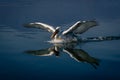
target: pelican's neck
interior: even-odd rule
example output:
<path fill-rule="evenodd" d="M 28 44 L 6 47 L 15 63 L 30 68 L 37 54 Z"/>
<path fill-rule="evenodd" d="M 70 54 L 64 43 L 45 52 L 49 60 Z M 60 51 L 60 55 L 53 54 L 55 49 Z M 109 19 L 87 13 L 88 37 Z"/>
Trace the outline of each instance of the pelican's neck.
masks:
<path fill-rule="evenodd" d="M 57 33 L 54 37 L 54 39 L 57 39 L 58 38 L 58 34 Z"/>

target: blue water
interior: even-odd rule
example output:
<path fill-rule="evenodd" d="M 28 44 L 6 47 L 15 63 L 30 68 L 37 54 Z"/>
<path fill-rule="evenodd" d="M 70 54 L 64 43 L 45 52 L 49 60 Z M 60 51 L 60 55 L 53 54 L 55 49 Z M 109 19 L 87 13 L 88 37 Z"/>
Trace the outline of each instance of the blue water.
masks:
<path fill-rule="evenodd" d="M 64 52 L 60 52 L 59 56 L 51 55 L 53 56 L 40 56 L 28 54 L 27 55 L 26 51 L 31 50 L 40 50 L 47 49 L 53 46 L 52 44 L 46 43 L 46 41 L 50 40 L 49 38 L 50 34 L 44 31 L 36 29 L 32 29 L 24 28 L 23 25 L 24 23 L 33 22 L 42 22 L 55 26 L 62 26 L 62 29 L 66 28 L 70 25 L 79 20 L 89 20 L 96 19 L 97 22 L 98 20 L 99 26 L 93 28 L 89 30 L 85 33 L 81 35 L 81 37 L 85 37 L 108 36 L 119 36 L 120 34 L 120 23 L 119 25 L 120 19 L 120 11 L 119 1 L 93 1 L 91 2 L 86 0 L 82 1 L 83 0 L 77 1 L 72 0 L 68 3 L 67 1 L 58 1 L 58 2 L 54 0 L 52 1 L 40 0 L 25 0 L 27 1 L 19 0 L 11 0 L 11 2 L 7 0 L 1 0 L 0 3 L 0 10 L 1 8 L 0 19 L 0 80 L 119 80 L 120 70 L 119 71 L 120 65 L 120 40 L 116 40 L 99 42 L 81 43 L 77 49 L 80 48 L 79 49 L 83 50 L 90 56 L 95 58 L 99 60 L 98 63 L 100 64 L 94 68 L 90 63 L 86 62 L 79 62 L 77 61 L 68 54 Z"/>
<path fill-rule="evenodd" d="M 78 47 L 88 53 L 88 55 L 89 55 L 97 59 L 99 59 L 99 67 L 98 65 L 96 70 L 93 66 L 86 62 L 79 62 L 72 58 L 67 54 L 63 52 L 60 53 L 60 56 L 56 57 L 55 55 L 49 56 L 36 56 L 24 53 L 26 52 L 24 51 L 31 50 L 39 50 L 48 48 L 52 46 L 53 45 L 46 42 L 45 41 L 49 40 L 48 37 L 50 35 L 46 35 L 48 33 L 44 32 L 28 31 L 19 31 L 9 28 L 11 27 L 5 27 L 5 26 L 0 29 L 1 42 L 0 43 L 0 65 L 1 63 L 0 70 L 0 78 L 6 80 L 10 79 L 17 80 L 25 79 L 23 80 L 30 79 L 28 80 L 37 79 L 35 80 L 44 79 L 44 80 L 51 79 L 71 79 L 69 80 L 78 79 L 95 79 L 99 80 L 104 79 L 117 79 L 119 78 L 120 56 L 120 52 L 119 54 L 120 48 L 120 42 L 119 40 L 111 41 L 97 42 L 85 43 L 78 45 L 81 47 Z M 41 36 L 41 34 L 45 35 L 45 37 L 43 36 Z"/>

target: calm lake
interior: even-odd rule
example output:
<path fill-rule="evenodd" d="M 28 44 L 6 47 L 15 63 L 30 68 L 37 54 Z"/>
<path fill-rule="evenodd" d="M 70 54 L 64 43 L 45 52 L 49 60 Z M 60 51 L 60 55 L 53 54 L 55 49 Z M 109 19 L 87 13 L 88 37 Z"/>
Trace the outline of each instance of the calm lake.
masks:
<path fill-rule="evenodd" d="M 50 40 L 49 39 L 49 34 L 48 34 L 45 32 L 29 31 L 18 31 L 9 27 L 1 27 L 0 32 L 1 39 L 0 44 L 0 65 L 1 63 L 0 70 L 0 78 L 6 80 L 10 79 L 15 80 L 25 80 L 27 79 L 31 80 L 35 79 L 37 80 L 58 79 L 58 80 L 65 79 L 71 79 L 69 80 L 77 79 L 81 79 L 85 80 L 90 79 L 96 80 L 107 79 L 117 79 L 119 78 L 120 56 L 120 42 L 119 40 L 109 41 L 99 42 L 81 43 L 77 49 L 80 49 L 86 52 L 87 53 L 81 56 L 86 57 L 85 55 L 87 54 L 92 57 L 96 59 L 98 59 L 97 63 L 96 67 L 92 66 L 91 63 L 88 62 L 90 61 L 87 57 L 88 61 L 78 61 L 70 56 L 70 55 L 62 51 L 59 54 L 59 56 L 55 56 L 54 54 L 50 56 L 37 56 L 29 54 L 26 53 L 26 51 L 44 50 L 49 48 L 53 46 L 53 44 L 50 44 L 44 41 Z M 83 53 L 78 53 L 81 54 Z"/>
<path fill-rule="evenodd" d="M 0 3 L 0 7 L 1 11 L 0 16 L 1 17 L 0 22 L 0 80 L 120 80 L 120 40 L 113 40 L 109 41 L 95 42 L 81 43 L 76 46 L 75 49 L 65 49 L 61 46 L 59 54 L 55 54 L 48 56 L 40 56 L 39 53 L 44 55 L 45 54 L 49 55 L 47 51 L 53 47 L 55 45 L 45 42 L 50 40 L 50 34 L 47 32 L 37 29 L 31 29 L 23 27 L 24 22 L 25 23 L 32 22 L 42 22 L 55 26 L 62 26 L 62 30 L 66 29 L 77 21 L 80 20 L 89 20 L 96 19 L 97 22 L 98 20 L 99 25 L 93 28 L 92 28 L 80 36 L 82 37 L 86 37 L 109 36 L 120 36 L 120 14 L 119 9 L 120 11 L 119 1 L 117 2 L 112 1 L 108 2 L 107 0 L 105 2 L 103 1 L 98 1 L 100 2 L 93 1 L 91 2 L 86 0 L 84 1 L 82 0 L 74 2 L 74 0 L 72 0 L 68 3 L 67 1 L 58 1 L 58 2 L 54 0 L 53 1 L 31 0 L 25 0 L 27 1 L 19 0 L 11 0 L 11 2 L 8 0 L 1 0 Z M 72 54 L 68 54 L 67 52 L 73 52 Z M 82 56 L 80 57 L 76 56 L 78 55 Z"/>

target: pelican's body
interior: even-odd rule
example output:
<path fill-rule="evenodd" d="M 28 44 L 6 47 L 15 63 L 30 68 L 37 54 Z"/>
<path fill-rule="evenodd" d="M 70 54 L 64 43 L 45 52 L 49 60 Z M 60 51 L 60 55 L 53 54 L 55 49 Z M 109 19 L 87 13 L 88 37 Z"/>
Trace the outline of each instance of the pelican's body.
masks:
<path fill-rule="evenodd" d="M 97 22 L 95 21 L 79 21 L 77 22 L 66 30 L 64 31 L 60 34 L 59 35 L 60 31 L 59 29 L 60 27 L 53 28 L 55 27 L 42 23 L 38 22 L 30 23 L 26 25 L 25 26 L 25 27 L 34 28 L 38 28 L 46 30 L 49 32 L 53 33 L 52 34 L 50 38 L 52 38 L 50 39 L 52 40 L 47 42 L 54 43 L 63 43 L 76 42 L 81 39 L 77 37 L 77 34 L 81 34 L 88 30 L 90 28 L 97 25 Z"/>
<path fill-rule="evenodd" d="M 68 43 L 73 42 L 77 42 L 79 40 L 76 38 L 72 38 L 72 39 L 68 37 L 69 38 L 63 38 L 65 37 L 61 38 L 56 38 L 49 41 L 47 42 L 54 43 Z"/>
<path fill-rule="evenodd" d="M 46 42 L 53 43 L 65 43 L 65 40 L 61 38 L 58 39 L 57 37 L 56 39 L 52 39 L 52 40 Z"/>

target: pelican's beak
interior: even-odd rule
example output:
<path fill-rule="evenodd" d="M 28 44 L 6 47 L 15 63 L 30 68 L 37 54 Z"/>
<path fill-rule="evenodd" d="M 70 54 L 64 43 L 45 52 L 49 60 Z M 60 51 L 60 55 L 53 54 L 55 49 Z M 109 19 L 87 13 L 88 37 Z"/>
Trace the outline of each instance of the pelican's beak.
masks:
<path fill-rule="evenodd" d="M 55 36 L 55 35 L 60 31 L 56 30 L 51 36 L 52 40 Z"/>

